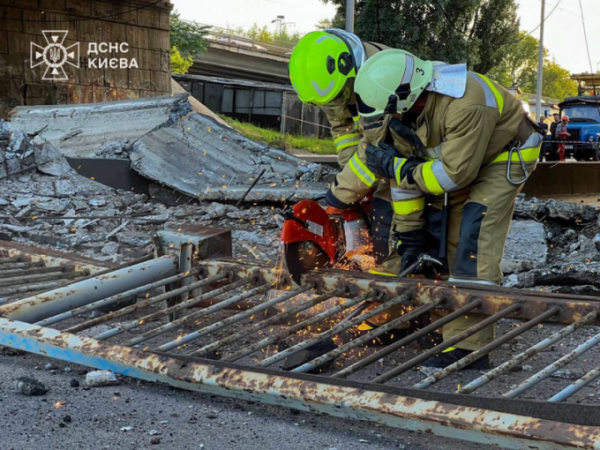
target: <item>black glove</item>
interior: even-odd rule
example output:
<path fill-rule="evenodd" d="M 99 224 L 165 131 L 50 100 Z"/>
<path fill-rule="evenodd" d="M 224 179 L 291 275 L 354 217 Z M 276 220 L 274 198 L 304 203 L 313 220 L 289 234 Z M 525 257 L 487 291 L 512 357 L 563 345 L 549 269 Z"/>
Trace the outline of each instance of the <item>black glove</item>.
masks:
<path fill-rule="evenodd" d="M 412 156 L 408 158 L 402 167 L 400 176 L 401 180 L 407 179 L 410 184 L 415 184 L 415 179 L 414 181 L 413 173 L 416 167 L 421 164 L 427 161 L 425 159 L 418 157 Z"/>
<path fill-rule="evenodd" d="M 341 201 L 334 195 L 331 189 L 329 189 L 325 197 L 325 202 L 327 205 L 341 210 L 345 210 L 350 208 L 353 206 L 350 204 L 348 204 Z"/>
<path fill-rule="evenodd" d="M 401 266 L 400 271 L 403 271 L 418 260 L 419 256 L 425 252 L 425 242 L 423 230 L 417 230 L 403 233 L 396 233 L 395 236 L 397 240 L 397 251 L 401 258 Z"/>
<path fill-rule="evenodd" d="M 367 145 L 366 153 L 367 157 L 367 167 L 376 174 L 384 178 L 391 179 L 395 178 L 394 168 L 395 160 L 399 155 L 394 147 L 385 143 L 381 143 L 379 147 L 374 146 L 370 144 Z"/>

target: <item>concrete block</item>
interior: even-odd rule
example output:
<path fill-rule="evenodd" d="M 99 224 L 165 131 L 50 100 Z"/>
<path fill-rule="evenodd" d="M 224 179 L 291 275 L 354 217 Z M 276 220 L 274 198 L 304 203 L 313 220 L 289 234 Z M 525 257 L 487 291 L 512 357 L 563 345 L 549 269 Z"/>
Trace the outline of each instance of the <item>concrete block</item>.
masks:
<path fill-rule="evenodd" d="M 101 17 L 116 14 L 116 6 L 112 3 L 107 3 L 103 1 L 97 0 L 92 0 L 92 16 L 97 17 Z"/>
<path fill-rule="evenodd" d="M 130 69 L 129 72 L 129 89 L 139 89 L 150 90 L 152 86 L 151 79 L 151 70 L 134 69 Z"/>
<path fill-rule="evenodd" d="M 5 6 L 0 7 L 0 29 L 7 31 L 22 31 L 22 8 L 16 8 Z"/>
<path fill-rule="evenodd" d="M 126 42 L 128 38 L 127 25 L 118 23 L 102 21 L 102 34 L 104 42 L 110 43 L 119 42 L 119 43 Z"/>
<path fill-rule="evenodd" d="M 144 50 L 140 49 L 139 54 L 138 65 L 140 69 L 147 70 L 159 70 L 161 64 L 160 59 L 160 52 L 156 51 L 148 50 Z"/>
<path fill-rule="evenodd" d="M 40 7 L 44 9 L 45 10 L 56 10 L 61 11 L 65 9 L 66 5 L 66 0 L 40 0 Z"/>
<path fill-rule="evenodd" d="M 168 31 L 156 30 L 149 30 L 148 37 L 149 35 L 149 48 L 152 50 L 159 50 L 166 51 L 170 49 L 170 35 Z"/>
<path fill-rule="evenodd" d="M 88 55 L 88 49 L 86 44 L 84 47 L 84 42 L 96 42 L 94 43 L 102 42 L 102 22 L 94 20 L 90 20 L 86 21 L 81 21 L 77 22 L 78 33 L 78 37 L 81 42 L 81 51 L 83 55 Z"/>
<path fill-rule="evenodd" d="M 151 71 L 151 80 L 154 90 L 162 92 L 170 92 L 171 81 L 171 77 L 169 73 L 155 71 Z"/>
<path fill-rule="evenodd" d="M 24 57 L 17 55 L 6 55 L 2 54 L 0 57 L 0 77 L 9 77 L 24 78 Z"/>
<path fill-rule="evenodd" d="M 131 48 L 137 48 L 148 49 L 149 47 L 149 42 L 148 37 L 149 29 L 145 28 L 135 25 L 127 25 L 128 42 Z"/>
<path fill-rule="evenodd" d="M 4 54 L 8 53 L 8 32 L 6 31 L 0 31 L 0 54 Z"/>
<path fill-rule="evenodd" d="M 505 274 L 516 273 L 531 270 L 544 265 L 546 261 L 548 253 L 548 246 L 546 240 L 546 231 L 543 224 L 530 220 L 523 221 L 512 221 L 509 234 L 507 238 L 503 258 L 501 262 L 501 269 Z"/>
<path fill-rule="evenodd" d="M 138 24 L 142 26 L 150 27 L 155 28 L 160 28 L 160 12 L 148 9 L 140 9 L 138 12 Z"/>
<path fill-rule="evenodd" d="M 82 16 L 86 17 L 90 17 L 92 13 L 91 0 L 66 0 L 66 4 L 65 8 L 66 12 L 73 14 Z"/>
<path fill-rule="evenodd" d="M 15 55 L 30 55 L 30 47 L 32 42 L 36 42 L 36 36 L 18 32 L 8 32 L 8 53 Z"/>
<path fill-rule="evenodd" d="M 169 74 L 170 76 L 171 72 L 171 66 L 170 51 L 161 51 L 160 54 L 160 70 Z"/>
<path fill-rule="evenodd" d="M 129 2 L 125 2 L 125 4 L 121 5 L 116 5 L 116 11 L 119 15 L 113 18 L 114 20 L 120 22 L 128 24 L 132 24 L 137 23 L 138 19 L 138 10 L 132 11 L 133 7 Z"/>

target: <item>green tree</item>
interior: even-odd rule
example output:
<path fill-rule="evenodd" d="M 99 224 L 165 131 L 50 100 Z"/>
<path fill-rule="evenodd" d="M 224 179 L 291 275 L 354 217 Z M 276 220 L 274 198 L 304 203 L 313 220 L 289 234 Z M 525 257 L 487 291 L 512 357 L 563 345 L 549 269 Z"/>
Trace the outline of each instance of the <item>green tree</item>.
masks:
<path fill-rule="evenodd" d="M 186 74 L 191 66 L 193 65 L 194 61 L 193 57 L 190 55 L 184 58 L 181 55 L 179 51 L 176 46 L 172 46 L 171 51 L 171 73 L 176 74 Z"/>
<path fill-rule="evenodd" d="M 470 69 L 485 74 L 503 59 L 503 44 L 517 39 L 519 27 L 516 0 L 356 0 L 356 32 L 363 40 L 378 42 L 392 47 L 406 49 L 425 59 L 446 61 L 452 63 L 467 62 Z M 338 6 L 334 24 L 343 26 L 345 14 L 345 0 L 322 0 Z"/>
<path fill-rule="evenodd" d="M 497 66 L 492 69 L 487 75 L 506 86 L 518 85 L 524 91 L 536 94 L 537 86 L 539 40 L 531 36 L 526 36 L 525 32 L 521 32 L 521 38 L 518 42 L 505 46 L 504 57 Z M 547 49 L 544 49 L 543 80 L 543 88 L 542 95 L 562 100 L 567 96 L 576 95 L 577 91 L 577 83 L 570 79 L 570 74 L 568 70 L 560 66 L 554 59 L 550 59 Z"/>
<path fill-rule="evenodd" d="M 171 47 L 175 47 L 180 57 L 186 59 L 190 57 L 193 59 L 208 48 L 208 43 L 205 39 L 211 27 L 207 26 L 200 26 L 194 23 L 181 20 L 179 13 L 175 12 L 170 15 L 170 37 Z"/>

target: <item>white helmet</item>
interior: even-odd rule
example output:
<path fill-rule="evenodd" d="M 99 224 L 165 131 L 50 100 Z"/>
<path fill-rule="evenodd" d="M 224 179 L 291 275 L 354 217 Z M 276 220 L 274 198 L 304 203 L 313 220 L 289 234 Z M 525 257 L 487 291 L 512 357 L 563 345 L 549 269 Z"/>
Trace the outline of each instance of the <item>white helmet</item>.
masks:
<path fill-rule="evenodd" d="M 389 49 L 378 53 L 368 59 L 359 72 L 355 84 L 355 90 L 360 114 L 365 117 L 369 117 L 384 114 L 405 113 L 413 106 L 419 96 L 426 88 L 433 78 L 433 64 L 429 61 L 425 61 L 403 50 Z"/>

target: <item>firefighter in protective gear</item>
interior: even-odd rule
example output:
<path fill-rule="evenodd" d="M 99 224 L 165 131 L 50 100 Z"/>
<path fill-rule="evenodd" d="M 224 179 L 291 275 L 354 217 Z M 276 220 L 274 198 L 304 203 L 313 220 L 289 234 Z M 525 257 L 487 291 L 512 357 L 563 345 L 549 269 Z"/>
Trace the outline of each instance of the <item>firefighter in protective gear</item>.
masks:
<path fill-rule="evenodd" d="M 399 259 L 388 243 L 393 215 L 392 192 L 388 180 L 377 183 L 379 177 L 365 168 L 361 158 L 354 156 L 361 147 L 363 153 L 368 143 L 377 145 L 384 141 L 388 129 L 381 124 L 371 123 L 366 127 L 360 123 L 354 89 L 354 81 L 359 70 L 370 57 L 387 48 L 383 45 L 362 41 L 354 34 L 339 29 L 330 29 L 309 33 L 301 39 L 291 55 L 289 69 L 292 84 L 302 102 L 320 107 L 325 113 L 332 127 L 331 131 L 335 142 L 339 164 L 342 169 L 335 184 L 326 196 L 327 205 L 342 209 L 346 209 L 363 198 L 371 191 L 375 190 L 371 218 L 375 257 L 377 263 L 390 267 L 384 272 L 395 273 L 399 271 L 398 263 Z"/>
<path fill-rule="evenodd" d="M 543 138 L 536 124 L 524 115 L 521 102 L 496 83 L 482 75 L 466 71 L 466 66 L 458 65 L 445 69 L 437 63 L 423 61 L 403 50 L 386 50 L 371 58 L 363 67 L 356 80 L 355 87 L 361 115 L 368 117 L 390 116 L 405 137 L 396 141 L 393 146 L 404 150 L 394 156 L 387 148 L 368 147 L 364 165 L 382 176 L 393 176 L 400 189 L 417 195 L 426 194 L 429 205 L 425 213 L 431 255 L 435 256 L 439 245 L 441 209 L 446 192 L 450 197 L 450 217 L 448 233 L 448 258 L 451 281 L 497 285 L 503 279 L 500 264 L 516 198 L 529 174 L 535 169 Z M 487 327 L 428 361 L 426 365 L 444 367 L 493 341 L 494 327 Z M 471 314 L 444 326 L 443 335 L 446 340 L 483 320 L 481 315 Z M 446 83 L 435 75 L 436 70 L 447 70 Z M 481 368 L 487 365 L 486 357 L 477 362 Z"/>
<path fill-rule="evenodd" d="M 302 102 L 320 107 L 325 113 L 332 127 L 331 131 L 335 142 L 339 164 L 342 170 L 326 196 L 327 205 L 340 209 L 347 209 L 362 199 L 370 192 L 375 191 L 372 205 L 371 228 L 376 266 L 372 272 L 393 275 L 401 271 L 400 264 L 409 264 L 399 257 L 389 237 L 393 235 L 391 227 L 394 214 L 405 213 L 410 221 L 409 229 L 422 229 L 424 225 L 422 218 L 424 207 L 424 198 L 417 199 L 409 205 L 404 199 L 394 200 L 398 190 L 393 181 L 382 179 L 366 167 L 364 152 L 369 144 L 376 146 L 390 139 L 386 119 L 381 121 L 375 120 L 366 124 L 360 121 L 354 89 L 355 78 L 366 61 L 388 47 L 379 44 L 361 41 L 356 35 L 336 28 L 310 33 L 303 37 L 294 49 L 290 59 L 289 71 L 292 84 Z M 372 318 L 372 324 L 385 323 L 385 319 Z M 369 324 L 363 324 L 364 332 L 372 328 Z M 411 253 L 412 259 L 420 256 Z"/>

